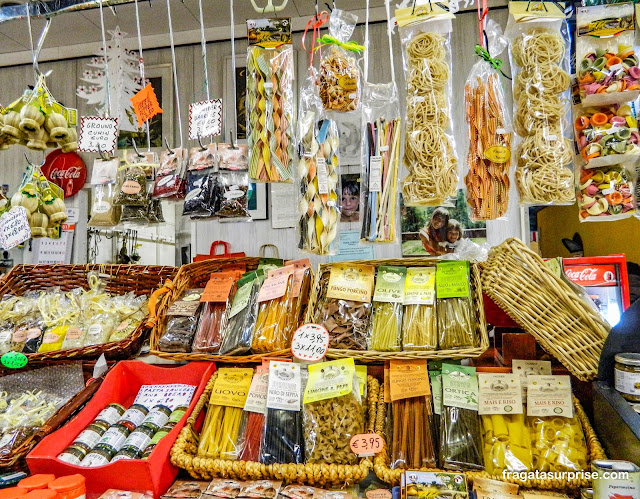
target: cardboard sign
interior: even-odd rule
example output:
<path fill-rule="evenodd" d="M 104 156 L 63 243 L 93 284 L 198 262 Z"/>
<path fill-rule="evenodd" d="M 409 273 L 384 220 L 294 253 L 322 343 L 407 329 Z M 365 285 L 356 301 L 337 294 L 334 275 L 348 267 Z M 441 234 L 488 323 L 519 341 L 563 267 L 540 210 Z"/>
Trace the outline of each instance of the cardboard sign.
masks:
<path fill-rule="evenodd" d="M 104 152 L 114 152 L 117 146 L 118 126 L 118 119 L 114 118 L 106 118 L 94 116 L 83 116 L 81 119 L 78 143 L 78 150 L 84 152 L 91 152 L 95 153 Z"/>
<path fill-rule="evenodd" d="M 321 325 L 311 323 L 300 326 L 294 333 L 291 346 L 292 356 L 298 359 L 311 362 L 323 359 L 327 351 L 329 340 L 329 334 L 326 328 Z"/>
<path fill-rule="evenodd" d="M 138 127 L 140 127 L 148 120 L 158 114 L 162 113 L 163 111 L 160 107 L 155 93 L 151 84 L 147 84 L 143 89 L 138 92 L 135 96 L 130 99 L 134 108 L 138 123 Z"/>
<path fill-rule="evenodd" d="M 31 232 L 27 216 L 27 210 L 22 206 L 16 206 L 6 213 L 0 218 L 0 244 L 3 249 L 7 250 L 11 249 L 27 240 L 31 237 Z"/>
<path fill-rule="evenodd" d="M 359 434 L 352 437 L 350 441 L 350 449 L 356 454 L 361 457 L 371 456 L 382 451 L 383 447 L 383 441 L 380 435 L 373 433 L 369 433 L 367 434 Z"/>
<path fill-rule="evenodd" d="M 222 103 L 221 99 L 212 99 L 214 100 L 203 101 L 190 104 L 189 109 L 189 138 L 194 141 L 199 137 L 217 136 L 221 134 L 222 128 Z"/>

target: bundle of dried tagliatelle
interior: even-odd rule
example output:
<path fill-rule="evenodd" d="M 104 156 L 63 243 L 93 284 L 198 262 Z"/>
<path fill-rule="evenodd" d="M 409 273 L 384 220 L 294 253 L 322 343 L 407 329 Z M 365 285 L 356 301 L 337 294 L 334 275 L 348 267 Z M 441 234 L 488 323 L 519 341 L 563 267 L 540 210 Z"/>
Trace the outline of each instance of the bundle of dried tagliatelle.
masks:
<path fill-rule="evenodd" d="M 370 327 L 369 350 L 380 351 L 397 351 L 401 350 L 404 293 L 405 279 L 407 271 L 406 267 L 380 266 L 377 271 L 377 275 L 373 300 L 373 316 Z"/>
<path fill-rule="evenodd" d="M 350 441 L 353 436 L 364 432 L 365 420 L 360 393 L 359 383 L 353 359 L 349 358 L 309 365 L 309 377 L 304 393 L 303 424 L 305 444 L 305 457 L 307 463 L 346 464 L 355 464 L 359 457 L 350 449 Z"/>
<path fill-rule="evenodd" d="M 438 337 L 435 292 L 435 281 L 436 267 L 408 267 L 405 284 L 402 337 L 402 344 L 403 350 L 435 350 L 438 346 Z"/>
<path fill-rule="evenodd" d="M 479 341 L 478 334 L 478 324 L 471 293 L 472 289 L 470 283 L 470 265 L 468 261 L 438 262 L 436 273 L 437 321 L 439 340 L 439 349 L 444 350 L 478 346 Z"/>

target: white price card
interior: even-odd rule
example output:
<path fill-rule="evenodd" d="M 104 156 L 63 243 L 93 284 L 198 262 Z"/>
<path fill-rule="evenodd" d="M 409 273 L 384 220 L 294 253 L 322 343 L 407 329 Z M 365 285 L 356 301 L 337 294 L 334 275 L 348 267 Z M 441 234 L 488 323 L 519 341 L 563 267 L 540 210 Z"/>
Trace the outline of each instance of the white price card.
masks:
<path fill-rule="evenodd" d="M 78 150 L 84 152 L 103 153 L 110 153 L 115 151 L 117 146 L 118 128 L 118 119 L 93 116 L 81 116 L 80 129 L 78 143 Z"/>
<path fill-rule="evenodd" d="M 326 354 L 329 342 L 329 334 L 326 328 L 321 325 L 309 323 L 301 326 L 296 330 L 293 336 L 291 350 L 294 357 L 300 360 L 315 362 L 321 360 Z"/>
<path fill-rule="evenodd" d="M 27 217 L 27 211 L 25 207 L 21 206 L 17 206 L 1 216 L 0 221 L 0 244 L 4 250 L 9 250 L 29 239 L 32 235 Z"/>
<path fill-rule="evenodd" d="M 203 101 L 190 104 L 189 109 L 189 138 L 194 141 L 200 137 L 216 136 L 221 134 L 222 128 L 222 103 L 221 99 L 215 99 L 213 100 Z"/>
<path fill-rule="evenodd" d="M 370 172 L 369 185 L 369 192 L 380 192 L 382 189 L 382 156 L 371 156 L 369 159 Z"/>

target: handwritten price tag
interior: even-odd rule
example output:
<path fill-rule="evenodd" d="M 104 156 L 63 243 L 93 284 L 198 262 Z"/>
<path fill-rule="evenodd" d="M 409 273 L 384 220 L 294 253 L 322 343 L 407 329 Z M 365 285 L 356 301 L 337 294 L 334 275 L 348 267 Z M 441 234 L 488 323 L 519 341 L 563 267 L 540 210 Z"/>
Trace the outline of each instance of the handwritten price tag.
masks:
<path fill-rule="evenodd" d="M 350 441 L 350 449 L 356 454 L 361 457 L 368 457 L 373 455 L 382 451 L 383 447 L 383 441 L 380 435 L 373 433 L 367 434 L 359 434 L 352 437 Z"/>
<path fill-rule="evenodd" d="M 78 149 L 83 152 L 91 152 L 95 153 L 102 152 L 114 152 L 117 146 L 118 126 L 118 119 L 93 116 L 81 116 L 80 129 L 78 143 Z"/>
<path fill-rule="evenodd" d="M 27 365 L 28 361 L 27 357 L 23 354 L 18 352 L 8 352 L 0 357 L 0 363 L 4 366 L 11 369 L 18 369 L 23 367 Z"/>
<path fill-rule="evenodd" d="M 193 140 L 199 137 L 204 137 L 221 134 L 222 126 L 222 103 L 221 99 L 212 100 L 193 103 L 189 105 L 189 138 Z"/>
<path fill-rule="evenodd" d="M 11 249 L 27 240 L 31 237 L 31 232 L 25 207 L 21 206 L 17 206 L 2 215 L 0 219 L 0 244 L 3 249 L 7 250 Z"/>
<path fill-rule="evenodd" d="M 298 359 L 312 362 L 321 360 L 326 354 L 329 342 L 329 334 L 326 328 L 317 324 L 310 323 L 300 326 L 295 332 L 292 341 L 291 351 L 293 356 Z"/>
<path fill-rule="evenodd" d="M 392 492 L 386 489 L 374 489 L 376 490 L 371 490 L 366 492 L 366 498 L 369 499 L 391 499 L 392 497 Z"/>

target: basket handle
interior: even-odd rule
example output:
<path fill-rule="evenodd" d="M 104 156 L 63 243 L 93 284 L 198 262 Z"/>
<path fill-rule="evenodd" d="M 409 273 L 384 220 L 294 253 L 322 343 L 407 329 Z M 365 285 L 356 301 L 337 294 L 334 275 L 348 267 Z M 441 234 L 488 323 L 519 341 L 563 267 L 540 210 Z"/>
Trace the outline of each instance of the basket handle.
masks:
<path fill-rule="evenodd" d="M 168 293 L 172 290 L 174 286 L 174 282 L 168 279 L 162 287 L 153 292 L 149 299 L 148 306 L 149 316 L 145 324 L 146 327 L 150 328 L 154 327 L 157 321 L 158 311 L 160 303 L 162 302 L 161 297 Z"/>
<path fill-rule="evenodd" d="M 266 251 L 267 249 L 271 249 L 274 256 L 273 257 L 275 258 L 279 258 L 279 250 L 277 246 L 273 244 L 264 244 L 260 247 L 259 252 L 259 257 L 265 257 L 266 255 Z"/>

